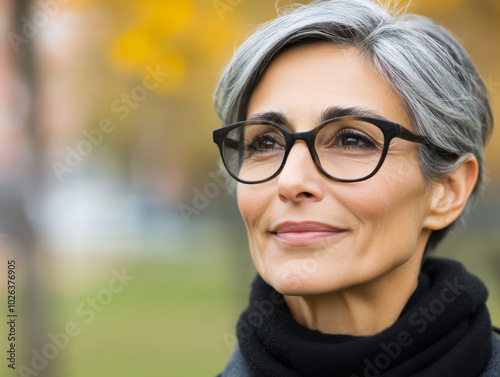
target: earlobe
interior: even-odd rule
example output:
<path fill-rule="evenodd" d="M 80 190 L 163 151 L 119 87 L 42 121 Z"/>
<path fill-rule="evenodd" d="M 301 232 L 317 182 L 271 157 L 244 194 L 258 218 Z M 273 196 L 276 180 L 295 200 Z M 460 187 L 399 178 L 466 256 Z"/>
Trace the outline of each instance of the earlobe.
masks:
<path fill-rule="evenodd" d="M 478 176 L 478 163 L 476 157 L 470 153 L 461 157 L 458 164 L 452 171 L 448 173 L 438 182 L 433 183 L 432 193 L 431 191 L 432 199 L 430 205 L 428 216 L 424 222 L 424 227 L 431 230 L 437 230 L 442 229 L 449 225 L 458 218 L 463 211 L 468 200 L 475 186 Z"/>

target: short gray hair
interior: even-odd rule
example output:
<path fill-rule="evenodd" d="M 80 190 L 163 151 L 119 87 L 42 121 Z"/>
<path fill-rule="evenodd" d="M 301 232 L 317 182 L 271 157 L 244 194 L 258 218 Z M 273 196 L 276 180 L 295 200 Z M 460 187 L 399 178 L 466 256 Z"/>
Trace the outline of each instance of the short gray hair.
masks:
<path fill-rule="evenodd" d="M 368 0 L 329 0 L 291 7 L 279 17 L 261 26 L 238 48 L 229 64 L 223 73 L 216 89 L 215 100 L 216 109 L 221 120 L 225 124 L 245 120 L 249 99 L 260 78 L 272 59 L 286 48 L 330 40 L 334 44 L 354 47 L 361 51 L 364 59 L 373 63 L 380 75 L 392 86 L 403 102 L 407 113 L 416 131 L 426 136 L 437 148 L 419 145 L 419 158 L 423 172 L 428 182 L 438 179 L 455 168 L 461 157 L 471 152 L 477 158 L 479 165 L 479 178 L 472 194 L 473 199 L 483 190 L 485 175 L 483 150 L 493 130 L 493 117 L 486 88 L 469 55 L 452 34 L 443 27 L 426 17 L 402 13 L 382 3 Z M 449 230 L 451 226 L 431 233 L 425 252 L 434 248 Z"/>

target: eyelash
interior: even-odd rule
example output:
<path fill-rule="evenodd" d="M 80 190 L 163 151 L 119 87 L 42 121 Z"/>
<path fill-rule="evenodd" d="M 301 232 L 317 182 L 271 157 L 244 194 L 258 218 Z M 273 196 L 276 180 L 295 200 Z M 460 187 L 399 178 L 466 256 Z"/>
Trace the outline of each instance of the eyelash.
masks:
<path fill-rule="evenodd" d="M 275 140 L 272 136 L 266 135 L 261 135 L 254 137 L 252 141 L 249 143 L 244 145 L 244 150 L 251 154 L 260 153 L 265 153 L 266 149 L 261 148 L 257 148 L 253 145 L 257 142 L 265 141 L 269 141 L 275 144 L 279 144 L 276 139 Z M 272 150 L 274 149 L 270 148 L 266 151 Z"/>
<path fill-rule="evenodd" d="M 343 129 L 338 132 L 335 136 L 337 138 L 341 138 L 346 136 L 350 136 L 359 140 L 363 142 L 365 146 L 360 146 L 363 148 L 370 148 L 375 146 L 375 144 L 373 140 L 365 135 L 352 130 L 347 130 Z M 342 146 L 345 148 L 359 148 L 361 147 L 359 146 Z"/>

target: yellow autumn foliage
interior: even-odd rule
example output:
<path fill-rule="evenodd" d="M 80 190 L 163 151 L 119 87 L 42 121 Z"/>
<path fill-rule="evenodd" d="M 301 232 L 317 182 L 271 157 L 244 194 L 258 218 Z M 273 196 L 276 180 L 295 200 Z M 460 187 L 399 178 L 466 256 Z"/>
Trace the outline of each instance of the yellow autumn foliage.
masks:
<path fill-rule="evenodd" d="M 174 1 L 156 0 L 142 1 L 136 0 L 130 1 L 76 0 L 72 5 L 83 11 L 97 7 L 107 12 L 111 26 L 106 56 L 110 65 L 123 72 L 134 72 L 138 75 L 142 75 L 145 67 L 161 65 L 162 69 L 169 72 L 169 80 L 165 80 L 158 89 L 167 93 L 172 93 L 182 90 L 183 84 L 187 84 L 188 71 L 195 65 L 205 64 L 214 69 L 221 68 L 224 60 L 228 56 L 221 53 L 234 43 L 235 36 L 241 33 L 248 25 L 237 22 L 240 17 L 231 5 L 226 1 L 227 8 L 220 10 L 216 8 L 215 2 L 190 0 Z M 231 17 L 224 17 L 225 12 L 231 12 Z"/>
<path fill-rule="evenodd" d="M 81 0 L 72 0 L 69 5 L 84 12 L 95 8 L 106 13 L 109 27 L 104 55 L 112 70 L 141 78 L 146 68 L 159 66 L 169 73 L 169 79 L 163 81 L 156 90 L 163 95 L 193 97 L 202 96 L 206 104 L 215 84 L 217 75 L 231 56 L 233 50 L 255 26 L 275 16 L 275 1 L 262 0 Z M 500 1 L 478 0 L 422 0 L 402 1 L 393 0 L 401 6 L 409 4 L 409 11 L 428 15 L 449 27 L 462 40 L 473 56 L 490 89 L 495 113 L 499 118 L 500 72 L 498 63 L 500 52 L 492 47 L 500 45 Z M 500 136 L 495 135 L 487 152 L 491 170 L 500 174 Z M 276 6 L 284 7 L 295 1 L 281 0 Z M 300 3 L 311 2 L 304 0 Z"/>

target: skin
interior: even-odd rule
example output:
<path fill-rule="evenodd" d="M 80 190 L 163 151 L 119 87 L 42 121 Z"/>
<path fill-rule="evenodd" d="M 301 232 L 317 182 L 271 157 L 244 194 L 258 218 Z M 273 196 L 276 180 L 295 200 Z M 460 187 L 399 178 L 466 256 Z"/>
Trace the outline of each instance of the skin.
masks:
<path fill-rule="evenodd" d="M 459 167 L 438 183 L 428 184 L 420 170 L 415 144 L 401 139 L 393 139 L 383 166 L 375 176 L 362 182 L 342 183 L 329 180 L 316 168 L 304 140 L 296 142 L 280 175 L 271 181 L 254 185 L 238 184 L 238 205 L 248 231 L 251 254 L 258 272 L 266 282 L 283 294 L 294 318 L 308 328 L 332 334 L 373 335 L 394 324 L 415 287 L 425 245 L 432 230 L 443 228 L 455 220 L 463 209 L 477 178 L 477 162 L 473 156 L 466 156 Z M 359 107 L 415 131 L 397 94 L 376 72 L 369 62 L 363 62 L 358 50 L 324 42 L 290 49 L 281 53 L 271 62 L 251 96 L 247 118 L 268 112 L 280 112 L 288 121 L 282 125 L 295 132 L 307 131 L 319 124 L 321 112 L 332 106 Z M 342 231 L 302 245 L 289 245 L 272 232 L 276 225 L 285 221 L 315 221 L 333 226 Z"/>

